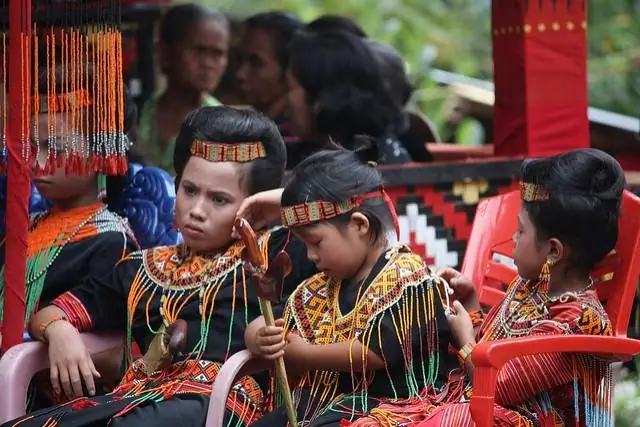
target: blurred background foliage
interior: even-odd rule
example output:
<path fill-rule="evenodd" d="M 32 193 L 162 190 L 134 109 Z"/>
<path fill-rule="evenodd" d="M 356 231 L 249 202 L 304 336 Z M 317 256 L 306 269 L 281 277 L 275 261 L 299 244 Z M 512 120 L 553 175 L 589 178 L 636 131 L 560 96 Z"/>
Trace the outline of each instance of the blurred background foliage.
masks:
<path fill-rule="evenodd" d="M 275 9 L 289 10 L 308 21 L 324 13 L 342 14 L 355 18 L 373 38 L 392 44 L 404 55 L 418 92 L 415 97 L 416 106 L 432 118 L 438 126 L 442 124 L 443 105 L 446 93 L 429 78 L 429 69 L 437 68 L 485 80 L 492 80 L 490 17 L 490 0 L 257 0 L 195 0 L 224 11 L 239 19 L 260 11 Z M 640 26 L 637 21 L 640 14 L 640 0 L 589 0 L 589 82 L 590 102 L 592 106 L 636 117 L 640 109 Z"/>

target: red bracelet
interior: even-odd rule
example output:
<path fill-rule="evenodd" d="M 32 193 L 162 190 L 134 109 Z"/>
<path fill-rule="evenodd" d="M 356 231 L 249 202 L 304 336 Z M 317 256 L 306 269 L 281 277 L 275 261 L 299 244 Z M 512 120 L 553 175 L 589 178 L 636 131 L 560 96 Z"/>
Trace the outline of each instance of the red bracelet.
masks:
<path fill-rule="evenodd" d="M 65 316 L 56 316 L 40 324 L 39 331 L 41 336 L 46 339 L 45 337 L 45 333 L 49 326 L 55 322 L 65 320 L 63 321 L 68 321 L 67 317 Z"/>

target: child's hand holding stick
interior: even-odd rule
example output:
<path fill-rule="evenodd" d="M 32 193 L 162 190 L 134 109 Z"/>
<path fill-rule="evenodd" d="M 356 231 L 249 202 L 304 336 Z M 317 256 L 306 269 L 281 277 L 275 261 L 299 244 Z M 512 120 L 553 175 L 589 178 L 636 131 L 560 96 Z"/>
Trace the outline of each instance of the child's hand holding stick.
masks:
<path fill-rule="evenodd" d="M 291 271 L 291 260 L 285 252 L 280 252 L 266 269 L 266 261 L 263 256 L 256 235 L 247 221 L 243 218 L 237 218 L 235 222 L 235 229 L 242 239 L 245 245 L 245 261 L 251 265 L 247 269 L 254 279 L 257 286 L 256 291 L 267 326 L 276 326 L 271 302 L 280 300 L 282 290 L 283 280 Z M 297 426 L 296 415 L 283 358 L 281 357 L 276 360 L 276 373 L 277 379 L 283 391 L 284 400 L 290 425 Z"/>

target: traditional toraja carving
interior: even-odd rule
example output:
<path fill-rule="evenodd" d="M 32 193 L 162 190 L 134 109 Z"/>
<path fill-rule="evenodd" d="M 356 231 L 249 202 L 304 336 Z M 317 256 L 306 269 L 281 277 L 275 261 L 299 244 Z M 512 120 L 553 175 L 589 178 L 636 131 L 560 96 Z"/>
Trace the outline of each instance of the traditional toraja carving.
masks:
<path fill-rule="evenodd" d="M 22 108 L 20 112 L 22 125 L 19 131 L 21 150 L 15 154 L 30 165 L 39 154 L 39 146 L 33 142 L 48 140 L 46 165 L 40 164 L 39 172 L 49 174 L 59 167 L 65 167 L 67 173 L 76 174 L 95 172 L 111 175 L 125 173 L 127 169 L 126 154 L 130 144 L 124 133 L 124 88 L 122 58 L 122 37 L 119 27 L 119 0 L 88 0 L 65 6 L 65 15 L 60 19 L 52 17 L 61 13 L 59 0 L 42 0 L 32 12 L 31 32 L 22 33 L 20 58 L 22 79 L 27 83 L 21 87 Z M 6 165 L 7 151 L 6 139 L 8 120 L 7 80 L 8 68 L 8 35 L 2 32 L 2 116 L 1 169 Z M 46 115 L 46 129 L 41 129 L 37 118 Z"/>
<path fill-rule="evenodd" d="M 266 157 L 267 154 L 263 143 L 258 141 L 254 142 L 230 143 L 208 141 L 194 140 L 191 147 L 191 153 L 195 156 L 200 157 L 212 162 L 237 162 L 244 163 Z"/>

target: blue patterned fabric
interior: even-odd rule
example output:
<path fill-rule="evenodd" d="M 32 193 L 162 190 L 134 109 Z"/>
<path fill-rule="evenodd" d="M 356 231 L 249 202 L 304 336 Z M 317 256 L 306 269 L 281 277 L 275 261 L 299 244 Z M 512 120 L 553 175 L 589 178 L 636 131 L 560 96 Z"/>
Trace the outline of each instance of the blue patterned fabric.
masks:
<path fill-rule="evenodd" d="M 173 226 L 175 195 L 174 181 L 168 173 L 161 169 L 154 167 L 144 167 L 138 164 L 130 164 L 126 185 L 123 191 L 119 206 L 113 206 L 112 209 L 122 216 L 128 218 L 131 226 L 142 248 L 175 244 L 181 242 L 181 235 Z M 30 200 L 30 214 L 47 210 L 52 203 L 40 196 L 33 185 Z M 5 227 L 6 189 L 7 178 L 4 174 L 0 179 L 0 233 L 4 233 Z"/>

